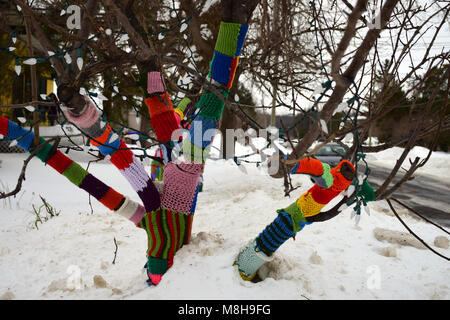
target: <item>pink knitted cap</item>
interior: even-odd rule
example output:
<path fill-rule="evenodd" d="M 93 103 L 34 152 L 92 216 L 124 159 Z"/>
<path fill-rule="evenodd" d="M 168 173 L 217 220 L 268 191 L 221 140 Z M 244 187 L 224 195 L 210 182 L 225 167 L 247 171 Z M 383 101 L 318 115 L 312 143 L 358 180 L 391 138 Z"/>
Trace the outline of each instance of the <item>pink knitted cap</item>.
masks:
<path fill-rule="evenodd" d="M 162 207 L 174 211 L 182 213 L 189 213 L 193 202 L 202 171 L 203 164 L 176 164 L 173 162 L 169 162 L 164 168 L 163 176 L 164 188 L 161 203 Z"/>

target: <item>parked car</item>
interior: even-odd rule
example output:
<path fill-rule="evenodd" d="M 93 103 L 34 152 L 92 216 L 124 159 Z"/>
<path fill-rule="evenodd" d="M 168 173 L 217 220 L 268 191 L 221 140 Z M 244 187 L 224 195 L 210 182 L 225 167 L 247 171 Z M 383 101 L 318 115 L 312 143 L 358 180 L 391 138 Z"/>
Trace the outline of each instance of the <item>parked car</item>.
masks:
<path fill-rule="evenodd" d="M 324 146 L 317 152 L 313 156 L 322 162 L 329 164 L 332 168 L 338 165 L 345 155 L 346 151 L 343 147 L 338 144 L 334 143 L 329 143 Z"/>

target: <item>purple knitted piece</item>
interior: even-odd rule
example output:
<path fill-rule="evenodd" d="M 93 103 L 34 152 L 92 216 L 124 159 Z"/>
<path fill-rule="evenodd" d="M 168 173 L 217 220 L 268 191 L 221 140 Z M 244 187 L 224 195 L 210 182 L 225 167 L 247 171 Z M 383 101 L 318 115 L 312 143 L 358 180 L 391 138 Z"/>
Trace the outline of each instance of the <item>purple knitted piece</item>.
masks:
<path fill-rule="evenodd" d="M 138 161 L 136 157 L 133 154 L 132 161 L 127 169 L 126 167 L 120 171 L 122 174 L 129 182 L 135 191 L 140 191 L 144 189 L 148 184 L 149 180 L 151 180 L 144 168 Z"/>
<path fill-rule="evenodd" d="M 143 202 L 145 209 L 149 212 L 156 210 L 160 205 L 161 203 L 160 195 L 159 195 L 158 191 L 154 185 L 150 180 L 149 184 L 141 191 L 137 191 L 137 193 L 140 198 Z"/>
<path fill-rule="evenodd" d="M 164 84 L 163 83 L 161 73 L 156 71 L 154 71 L 148 73 L 147 82 L 147 90 L 149 94 L 157 93 L 161 93 L 165 92 Z"/>
<path fill-rule="evenodd" d="M 110 187 L 105 184 L 89 173 L 83 180 L 79 187 L 80 188 L 86 191 L 98 200 L 100 200 L 110 189 Z"/>
<path fill-rule="evenodd" d="M 83 128 L 89 128 L 94 125 L 97 120 L 99 116 L 99 113 L 97 109 L 93 103 L 89 99 L 89 98 L 84 97 L 85 100 L 88 105 L 86 109 L 79 115 L 75 115 L 73 114 L 69 111 L 65 112 L 65 114 L 70 122 L 74 123 L 80 127 Z"/>

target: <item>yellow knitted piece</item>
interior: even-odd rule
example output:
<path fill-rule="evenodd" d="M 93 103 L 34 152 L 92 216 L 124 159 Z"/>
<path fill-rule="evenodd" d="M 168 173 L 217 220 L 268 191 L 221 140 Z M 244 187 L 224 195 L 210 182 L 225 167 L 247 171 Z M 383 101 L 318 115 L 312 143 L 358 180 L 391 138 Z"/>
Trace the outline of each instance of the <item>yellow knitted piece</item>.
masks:
<path fill-rule="evenodd" d="M 308 217 L 316 215 L 320 213 L 325 204 L 320 204 L 316 202 L 313 198 L 311 193 L 307 192 L 300 196 L 300 197 L 297 202 L 297 205 L 300 209 L 306 218 L 307 217 Z"/>
<path fill-rule="evenodd" d="M 180 120 L 183 120 L 184 118 L 184 114 L 182 110 L 177 108 L 173 110 L 180 116 Z"/>

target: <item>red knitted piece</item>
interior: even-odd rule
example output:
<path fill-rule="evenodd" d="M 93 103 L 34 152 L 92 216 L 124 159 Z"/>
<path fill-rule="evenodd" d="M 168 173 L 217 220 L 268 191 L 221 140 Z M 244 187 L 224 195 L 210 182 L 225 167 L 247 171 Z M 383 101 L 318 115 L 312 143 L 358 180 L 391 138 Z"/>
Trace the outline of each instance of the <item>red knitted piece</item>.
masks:
<path fill-rule="evenodd" d="M 119 150 L 118 150 L 112 155 L 110 160 L 112 164 L 114 164 L 119 170 L 123 170 L 129 167 L 130 165 L 133 161 L 133 154 L 132 152 L 127 146 L 123 140 L 121 140 L 121 142 L 119 146 Z"/>
<path fill-rule="evenodd" d="M 180 124 L 180 119 L 173 110 L 170 110 L 159 114 L 151 118 L 150 120 L 158 140 L 161 142 L 166 142 L 170 140 L 173 132 L 179 128 Z"/>
<path fill-rule="evenodd" d="M 59 151 L 57 151 L 47 162 L 48 165 L 55 169 L 58 173 L 62 174 L 73 162 L 70 158 L 67 157 Z"/>
<path fill-rule="evenodd" d="M 311 175 L 320 176 L 323 174 L 323 167 L 322 163 L 318 160 L 313 158 L 304 158 L 298 162 L 298 166 L 296 171 L 294 172 L 296 173 L 311 174 Z"/>
<path fill-rule="evenodd" d="M 316 184 L 307 191 L 312 194 L 313 200 L 320 204 L 326 204 L 328 203 L 335 197 L 340 193 L 340 191 L 336 191 L 331 189 L 331 188 L 327 189 L 323 189 Z"/>
<path fill-rule="evenodd" d="M 8 132 L 8 119 L 4 117 L 0 116 L 0 134 L 6 137 Z"/>

